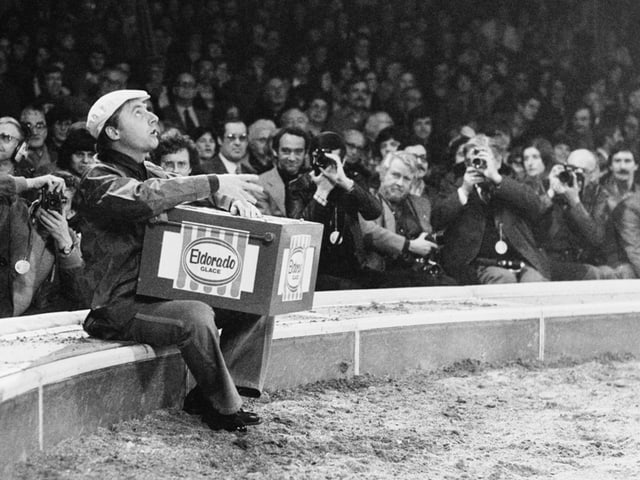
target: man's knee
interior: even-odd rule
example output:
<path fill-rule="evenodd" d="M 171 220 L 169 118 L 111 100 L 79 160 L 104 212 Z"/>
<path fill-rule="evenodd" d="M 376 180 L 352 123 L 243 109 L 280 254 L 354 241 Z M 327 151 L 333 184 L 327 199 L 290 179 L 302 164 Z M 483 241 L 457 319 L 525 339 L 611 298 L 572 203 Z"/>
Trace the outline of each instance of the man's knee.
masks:
<path fill-rule="evenodd" d="M 185 340 L 204 331 L 209 330 L 217 330 L 214 319 L 216 318 L 212 307 L 203 302 L 197 301 L 182 301 L 181 303 L 182 315 Z"/>
<path fill-rule="evenodd" d="M 519 283 L 540 282 L 545 282 L 549 280 L 545 277 L 537 270 L 532 267 L 527 266 L 520 272 Z"/>
<path fill-rule="evenodd" d="M 518 280 L 514 272 L 500 267 L 492 266 L 479 266 L 477 272 L 480 283 L 485 284 L 517 283 Z"/>
<path fill-rule="evenodd" d="M 634 278 L 633 269 L 629 264 L 622 264 L 615 267 L 615 268 L 607 265 L 597 266 L 589 266 L 588 274 L 584 279 L 591 280 L 598 280 L 621 279 L 627 279 Z"/>

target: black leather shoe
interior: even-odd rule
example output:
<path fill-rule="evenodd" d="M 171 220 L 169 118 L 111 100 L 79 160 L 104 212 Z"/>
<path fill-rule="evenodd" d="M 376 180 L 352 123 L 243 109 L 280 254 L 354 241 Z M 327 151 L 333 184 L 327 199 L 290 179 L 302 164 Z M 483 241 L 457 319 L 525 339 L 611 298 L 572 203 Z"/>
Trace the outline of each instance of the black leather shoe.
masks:
<path fill-rule="evenodd" d="M 203 414 L 202 419 L 212 430 L 221 430 L 223 429 L 230 432 L 239 432 L 243 433 L 247 431 L 246 425 L 239 412 L 229 415 L 223 415 L 212 409 L 211 409 Z"/>
<path fill-rule="evenodd" d="M 189 392 L 185 398 L 183 406 L 183 410 L 187 413 L 193 415 L 200 415 L 207 411 L 213 409 L 211 404 L 204 395 L 200 387 L 196 386 Z"/>
<path fill-rule="evenodd" d="M 246 425 L 257 425 L 262 423 L 262 420 L 256 413 L 252 412 L 245 411 L 241 409 L 236 413 L 242 420 Z"/>
<path fill-rule="evenodd" d="M 261 394 L 262 393 L 258 390 L 253 388 L 238 386 L 236 386 L 239 395 L 246 397 L 253 398 L 260 398 Z"/>

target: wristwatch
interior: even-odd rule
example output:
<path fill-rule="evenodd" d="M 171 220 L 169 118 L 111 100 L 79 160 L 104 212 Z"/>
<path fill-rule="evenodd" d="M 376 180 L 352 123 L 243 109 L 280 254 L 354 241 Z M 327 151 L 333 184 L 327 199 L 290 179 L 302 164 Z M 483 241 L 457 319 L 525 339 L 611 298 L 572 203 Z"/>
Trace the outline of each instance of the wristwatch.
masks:
<path fill-rule="evenodd" d="M 71 245 L 65 246 L 61 248 L 58 250 L 61 255 L 66 256 L 70 255 L 74 248 L 74 244 L 72 243 Z"/>

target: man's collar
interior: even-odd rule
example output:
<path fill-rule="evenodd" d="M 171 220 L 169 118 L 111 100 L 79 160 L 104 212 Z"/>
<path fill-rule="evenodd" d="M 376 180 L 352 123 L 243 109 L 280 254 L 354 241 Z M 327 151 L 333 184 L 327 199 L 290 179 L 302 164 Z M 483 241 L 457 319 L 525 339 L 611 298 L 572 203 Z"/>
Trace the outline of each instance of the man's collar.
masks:
<path fill-rule="evenodd" d="M 38 159 L 42 159 L 45 154 L 46 150 L 46 145 L 44 145 L 40 148 L 36 149 L 29 147 L 28 149 L 28 153 L 33 155 L 34 157 Z"/>
<path fill-rule="evenodd" d="M 219 157 L 226 169 L 230 174 L 240 173 L 240 162 L 234 162 L 229 160 L 221 153 L 220 152 Z"/>
<path fill-rule="evenodd" d="M 127 176 L 143 181 L 148 178 L 147 172 L 144 163 L 139 163 L 133 158 L 126 154 L 110 149 L 98 154 L 98 158 L 101 162 L 119 167 L 124 170 Z"/>
<path fill-rule="evenodd" d="M 393 213 L 397 212 L 400 207 L 407 203 L 409 198 L 410 194 L 408 194 L 400 200 L 396 202 L 392 202 L 384 196 L 382 192 L 380 190 L 378 193 L 380 198 L 387 204 Z"/>

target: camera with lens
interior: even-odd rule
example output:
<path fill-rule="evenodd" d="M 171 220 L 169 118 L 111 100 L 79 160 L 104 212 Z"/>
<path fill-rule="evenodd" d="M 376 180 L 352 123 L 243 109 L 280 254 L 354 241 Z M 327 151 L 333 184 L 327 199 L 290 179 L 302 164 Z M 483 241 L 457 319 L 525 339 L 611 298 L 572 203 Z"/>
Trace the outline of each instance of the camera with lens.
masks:
<path fill-rule="evenodd" d="M 440 263 L 440 248 L 443 244 L 444 235 L 440 232 L 437 232 L 426 235 L 425 239 L 439 246 L 438 248 L 434 248 L 425 256 L 414 255 L 410 253 L 406 255 L 405 259 L 414 271 L 420 271 L 432 276 L 437 276 L 442 275 L 444 271 Z"/>
<path fill-rule="evenodd" d="M 66 201 L 65 197 L 61 191 L 49 191 L 45 186 L 41 191 L 39 206 L 44 209 L 50 211 L 56 211 L 62 214 L 63 205 Z"/>
<path fill-rule="evenodd" d="M 479 170 L 484 170 L 487 168 L 487 164 L 486 160 L 480 157 L 479 154 L 483 151 L 478 148 L 473 148 L 472 152 L 470 157 L 465 158 L 465 163 L 467 167 L 473 167 Z"/>
<path fill-rule="evenodd" d="M 578 168 L 571 165 L 563 165 L 563 169 L 559 172 L 557 177 L 560 182 L 570 187 L 574 187 L 574 177 L 580 189 L 584 184 L 584 175 L 581 169 Z"/>
<path fill-rule="evenodd" d="M 311 166 L 316 176 L 322 174 L 321 169 L 325 169 L 331 166 L 336 164 L 335 160 L 326 155 L 327 151 L 320 149 L 316 149 L 311 152 Z"/>

